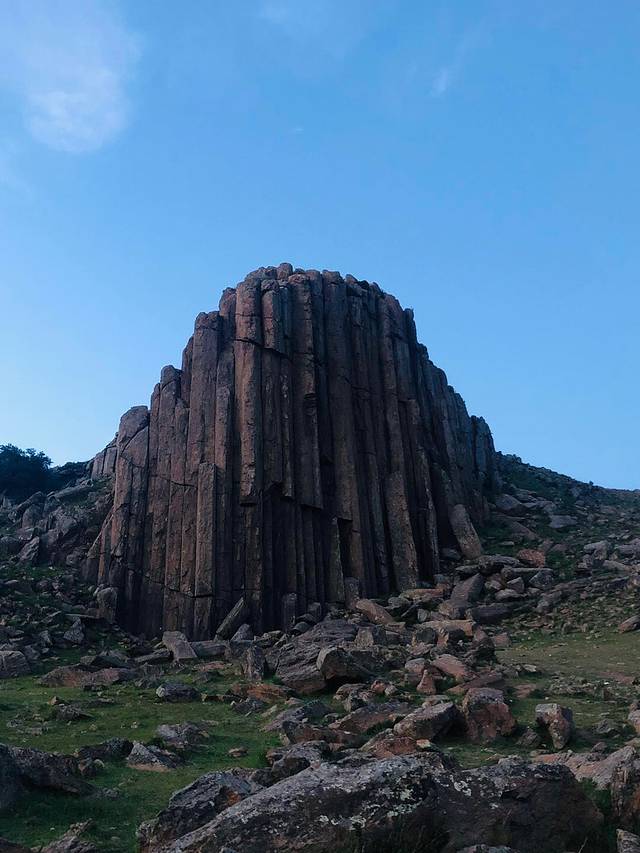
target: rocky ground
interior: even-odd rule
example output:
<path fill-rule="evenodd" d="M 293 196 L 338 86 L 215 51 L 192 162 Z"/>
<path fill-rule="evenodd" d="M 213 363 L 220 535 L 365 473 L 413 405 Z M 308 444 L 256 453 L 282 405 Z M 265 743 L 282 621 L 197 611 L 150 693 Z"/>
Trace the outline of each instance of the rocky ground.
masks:
<path fill-rule="evenodd" d="M 299 851 L 521 851 L 610 851 L 638 853 L 640 828 L 640 494 L 602 490 L 502 457 L 503 493 L 496 498 L 491 523 L 482 533 L 484 555 L 471 563 L 452 551 L 443 555 L 449 570 L 432 585 L 376 602 L 353 595 L 345 611 L 311 608 L 286 633 L 275 631 L 255 638 L 239 605 L 211 640 L 191 643 L 175 632 L 151 643 L 127 635 L 105 622 L 100 591 L 81 585 L 71 567 L 34 567 L 22 547 L 7 555 L 0 571 L 0 817 L 0 850 L 94 851 Z M 23 529 L 24 512 L 6 511 L 1 541 Z"/>

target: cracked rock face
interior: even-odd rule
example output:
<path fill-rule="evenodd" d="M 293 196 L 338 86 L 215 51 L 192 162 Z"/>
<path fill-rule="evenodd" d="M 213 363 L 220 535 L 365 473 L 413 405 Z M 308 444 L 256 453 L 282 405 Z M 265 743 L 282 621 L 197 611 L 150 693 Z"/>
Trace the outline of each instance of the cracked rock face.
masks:
<path fill-rule="evenodd" d="M 440 753 L 392 757 L 382 760 L 359 757 L 347 758 L 335 764 L 318 763 L 291 777 L 245 797 L 214 816 L 196 814 L 189 822 L 190 832 L 179 837 L 177 832 L 165 833 L 161 843 L 151 848 L 158 853 L 221 853 L 229 849 L 252 853 L 276 853 L 280 851 L 310 851 L 324 853 L 341 850 L 391 851 L 408 848 L 419 853 L 455 853 L 472 844 L 489 844 L 498 839 L 522 853 L 537 853 L 540 849 L 554 853 L 578 848 L 601 822 L 601 816 L 566 768 L 530 765 L 514 760 L 505 760 L 494 766 L 466 771 Z M 165 824 L 170 808 L 159 816 L 157 823 Z"/>
<path fill-rule="evenodd" d="M 165 366 L 149 407 L 135 407 L 123 416 L 109 464 L 115 467 L 114 505 L 87 562 L 87 579 L 118 591 L 117 619 L 130 630 L 155 634 L 161 629 L 183 631 L 191 638 L 211 637 L 228 612 L 242 599 L 255 630 L 277 627 L 304 613 L 311 604 L 343 603 L 349 595 L 375 596 L 416 586 L 438 573 L 440 550 L 452 547 L 475 558 L 480 544 L 473 527 L 486 517 L 486 495 L 495 487 L 497 477 L 492 437 L 484 420 L 469 416 L 463 403 L 417 341 L 413 315 L 376 285 L 327 272 L 295 270 L 286 264 L 257 270 L 235 288 L 224 291 L 218 311 L 199 314 L 180 369 Z"/>

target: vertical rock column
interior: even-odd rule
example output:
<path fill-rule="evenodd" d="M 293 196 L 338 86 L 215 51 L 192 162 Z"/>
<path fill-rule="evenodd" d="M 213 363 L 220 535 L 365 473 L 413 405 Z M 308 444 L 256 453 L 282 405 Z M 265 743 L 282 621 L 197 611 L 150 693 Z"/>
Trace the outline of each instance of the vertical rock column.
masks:
<path fill-rule="evenodd" d="M 286 264 L 257 270 L 221 298 L 218 312 L 199 314 L 180 369 L 165 367 L 152 396 L 150 410 L 134 408 L 123 417 L 116 443 L 114 510 L 87 562 L 87 573 L 119 589 L 118 617 L 129 627 L 152 635 L 163 629 L 180 629 L 195 637 L 209 637 L 240 597 L 256 630 L 289 623 L 313 603 L 340 603 L 357 588 L 364 595 L 377 595 L 427 582 L 438 572 L 441 547 L 458 546 L 466 553 L 479 547 L 473 524 L 482 521 L 496 477 L 492 437 L 483 419 L 469 417 L 463 402 L 417 340 L 413 315 L 375 285 L 331 272 L 303 271 Z"/>
<path fill-rule="evenodd" d="M 133 630 L 138 628 L 138 612 L 141 588 L 143 547 L 148 475 L 149 413 L 145 406 L 132 408 L 122 416 L 117 437 L 117 452 L 114 503 L 110 519 L 109 546 L 109 558 L 100 565 L 101 575 L 98 580 L 106 586 L 115 587 L 120 591 L 117 616 L 120 622 Z"/>

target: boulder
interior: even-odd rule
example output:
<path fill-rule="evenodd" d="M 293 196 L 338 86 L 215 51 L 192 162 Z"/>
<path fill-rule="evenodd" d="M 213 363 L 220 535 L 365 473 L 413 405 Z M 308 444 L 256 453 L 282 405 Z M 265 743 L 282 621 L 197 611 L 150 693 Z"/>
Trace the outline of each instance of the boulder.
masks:
<path fill-rule="evenodd" d="M 618 627 L 618 631 L 621 633 L 625 633 L 635 631 L 640 629 L 640 614 L 635 614 L 628 618 L 621 623 Z"/>
<path fill-rule="evenodd" d="M 16 677 L 30 673 L 30 667 L 28 662 L 23 653 L 17 650 L 0 651 L 0 679 Z"/>
<path fill-rule="evenodd" d="M 410 737 L 416 740 L 433 740 L 444 735 L 453 727 L 460 724 L 460 713 L 453 702 L 444 701 L 415 710 L 406 716 L 394 726 L 394 734 Z"/>
<path fill-rule="evenodd" d="M 549 519 L 549 526 L 555 530 L 563 530 L 575 526 L 578 522 L 576 518 L 568 515 L 558 515 L 552 514 Z"/>
<path fill-rule="evenodd" d="M 34 566 L 38 564 L 41 547 L 40 538 L 39 536 L 35 536 L 22 547 L 18 554 L 18 560 L 21 565 L 28 566 Z"/>
<path fill-rule="evenodd" d="M 479 537 L 471 520 L 467 508 L 462 504 L 456 504 L 451 509 L 449 513 L 449 520 L 450 524 L 459 546 L 460 551 L 465 558 L 469 560 L 477 559 L 482 553 L 482 546 Z"/>
<path fill-rule="evenodd" d="M 615 769 L 612 776 L 610 788 L 611 801 L 613 813 L 620 827 L 631 832 L 637 832 L 640 828 L 640 754 L 634 749 Z"/>
<path fill-rule="evenodd" d="M 80 646 L 85 642 L 85 631 L 81 620 L 79 618 L 74 620 L 70 628 L 65 631 L 62 636 L 65 641 L 70 644 Z"/>
<path fill-rule="evenodd" d="M 277 648 L 271 649 L 267 652 L 267 663 L 281 683 L 303 696 L 326 690 L 326 680 L 316 665 L 321 649 L 350 643 L 355 639 L 358 628 L 351 623 L 341 619 L 322 621 L 306 633 Z"/>
<path fill-rule="evenodd" d="M 406 703 L 395 701 L 383 703 L 373 703 L 353 711 L 330 726 L 352 734 L 367 734 L 375 729 L 391 726 L 407 715 L 410 709 Z"/>
<path fill-rule="evenodd" d="M 246 620 L 249 614 L 249 610 L 243 596 L 236 603 L 219 625 L 216 631 L 216 637 L 221 640 L 230 639 L 237 630 Z"/>
<path fill-rule="evenodd" d="M 251 643 L 245 651 L 242 664 L 242 670 L 245 678 L 254 681 L 262 681 L 265 675 L 266 665 L 265 655 L 261 647 L 255 643 Z"/>
<path fill-rule="evenodd" d="M 77 795 L 87 795 L 94 791 L 93 787 L 80 777 L 78 762 L 76 757 L 45 752 L 37 749 L 25 747 L 9 747 L 9 753 L 17 769 L 20 779 L 28 786 Z"/>
<path fill-rule="evenodd" d="M 416 753 L 418 749 L 416 738 L 406 735 L 398 735 L 393 731 L 386 729 L 372 736 L 360 749 L 362 753 L 367 754 L 380 759 L 401 755 L 411 755 Z"/>
<path fill-rule="evenodd" d="M 115 737 L 107 740 L 101 743 L 82 747 L 77 750 L 75 754 L 78 759 L 82 761 L 91 760 L 111 761 L 124 758 L 129 755 L 133 747 L 133 743 L 127 739 Z"/>
<path fill-rule="evenodd" d="M 171 653 L 174 660 L 178 663 L 185 661 L 197 659 L 197 655 L 193 648 L 183 633 L 178 631 L 164 631 L 162 638 L 162 643 Z"/>
<path fill-rule="evenodd" d="M 181 702 L 191 702 L 200 700 L 200 693 L 192 686 L 180 681 L 167 681 L 160 685 L 156 690 L 156 695 L 161 701 L 170 703 Z"/>
<path fill-rule="evenodd" d="M 509 514 L 520 515 L 525 511 L 525 508 L 521 501 L 509 494 L 504 493 L 497 496 L 494 501 L 496 508 L 501 512 Z"/>
<path fill-rule="evenodd" d="M 331 707 L 324 702 L 319 700 L 315 700 L 290 708 L 286 708 L 282 711 L 272 720 L 264 726 L 264 731 L 280 731 L 286 722 L 296 722 L 301 723 L 316 722 L 322 719 L 331 713 Z"/>
<path fill-rule="evenodd" d="M 330 757 L 331 751 L 328 743 L 321 741 L 315 741 L 276 748 L 271 750 L 267 754 L 267 760 L 270 765 L 268 769 L 255 771 L 252 775 L 252 781 L 265 786 L 274 784 L 292 776 L 311 766 L 318 764 Z"/>
<path fill-rule="evenodd" d="M 485 583 L 485 579 L 479 572 L 470 577 L 457 583 L 453 588 L 450 598 L 438 607 L 439 611 L 449 616 L 453 619 L 458 619 L 462 618 L 470 606 L 478 601 L 484 589 Z"/>
<path fill-rule="evenodd" d="M 493 625 L 509 617 L 513 612 L 513 605 L 508 603 L 494 603 L 492 604 L 479 605 L 470 609 L 469 614 L 472 619 L 480 625 Z"/>
<path fill-rule="evenodd" d="M 468 689 L 462 703 L 462 711 L 469 739 L 474 742 L 491 742 L 502 736 L 511 736 L 517 728 L 517 722 L 505 701 L 502 691 L 488 687 Z"/>
<path fill-rule="evenodd" d="M 83 687 L 87 686 L 102 687 L 133 680 L 136 676 L 134 672 L 128 668 L 105 667 L 97 671 L 92 671 L 84 668 L 84 666 L 70 665 L 55 668 L 41 678 L 40 683 L 47 687 Z"/>
<path fill-rule="evenodd" d="M 251 781 L 251 771 L 233 770 L 210 772 L 200 777 L 188 786 L 177 791 L 172 795 L 166 808 L 160 812 L 155 819 L 141 825 L 138 830 L 137 837 L 140 847 L 140 853 L 154 853 L 178 838 L 204 826 L 221 812 L 260 790 L 260 786 Z"/>
<path fill-rule="evenodd" d="M 316 660 L 316 666 L 327 683 L 341 683 L 362 681 L 373 677 L 373 673 L 362 665 L 346 648 L 336 646 L 321 649 Z"/>
<path fill-rule="evenodd" d="M 200 641 L 192 641 L 191 646 L 198 658 L 210 659 L 223 658 L 225 657 L 227 647 L 226 642 L 214 640 L 204 640 Z"/>
<path fill-rule="evenodd" d="M 537 704 L 535 711 L 535 717 L 537 725 L 548 731 L 554 747 L 559 750 L 563 749 L 569 742 L 573 736 L 574 730 L 573 714 L 571 710 L 556 703 Z"/>
<path fill-rule="evenodd" d="M 413 853 L 452 853 L 475 844 L 491 845 L 496 839 L 522 853 L 561 853 L 568 849 L 578 849 L 599 825 L 602 817 L 566 768 L 531 765 L 515 760 L 504 760 L 493 766 L 467 771 L 439 753 L 427 752 L 383 759 L 362 755 L 350 757 L 336 763 L 316 765 L 258 792 L 221 811 L 216 817 L 173 843 L 144 848 L 159 853 L 220 853 L 228 849 L 250 853 L 277 853 L 308 850 L 317 853 L 334 853 L 339 850 L 400 850 L 410 838 Z"/>
<path fill-rule="evenodd" d="M 0 743 L 0 814 L 10 808 L 19 798 L 23 790 L 20 779 L 20 775 L 17 764 L 14 760 L 8 747 Z"/>
<path fill-rule="evenodd" d="M 525 548 L 518 551 L 517 556 L 518 559 L 527 566 L 537 568 L 541 568 L 545 566 L 546 562 L 546 556 L 542 551 L 534 549 L 529 549 Z"/>
<path fill-rule="evenodd" d="M 442 654 L 433 659 L 432 664 L 436 669 L 444 675 L 454 679 L 459 683 L 470 680 L 474 677 L 474 672 L 464 663 L 455 656 L 448 654 Z"/>
<path fill-rule="evenodd" d="M 47 845 L 41 849 L 40 853 L 97 853 L 98 849 L 95 844 L 88 840 L 84 837 L 87 831 L 92 826 L 91 821 L 85 821 L 71 826 L 63 836 Z"/>
<path fill-rule="evenodd" d="M 96 600 L 99 617 L 111 624 L 116 621 L 118 590 L 114 587 L 103 587 L 96 591 Z"/>
<path fill-rule="evenodd" d="M 548 569 L 542 569 L 529 579 L 529 586 L 535 589 L 547 590 L 554 586 L 556 582 L 554 573 Z"/>
<path fill-rule="evenodd" d="M 361 598 L 355 602 L 354 610 L 363 614 L 372 622 L 380 625 L 393 624 L 395 620 L 388 610 L 370 599 Z"/>
<path fill-rule="evenodd" d="M 33 853 L 33 849 L 24 847 L 23 845 L 12 842 L 7 839 L 0 837 L 0 853 Z"/>
<path fill-rule="evenodd" d="M 640 836 L 624 830 L 622 829 L 618 829 L 616 837 L 617 845 L 617 853 L 640 853 Z"/>
<path fill-rule="evenodd" d="M 210 736 L 204 725 L 188 722 L 183 723 L 169 724 L 161 724 L 156 730 L 155 735 L 165 749 L 182 751 L 194 747 Z"/>
<path fill-rule="evenodd" d="M 169 751 L 160 748 L 153 745 L 146 745 L 137 741 L 133 743 L 133 747 L 126 760 L 127 765 L 132 768 L 137 770 L 157 772 L 167 772 L 178 766 L 179 761 L 175 755 Z"/>
<path fill-rule="evenodd" d="M 632 762 L 637 753 L 634 747 L 627 745 L 607 755 L 598 751 L 573 753 L 572 751 L 551 753 L 537 756 L 537 760 L 546 764 L 561 764 L 569 768 L 579 782 L 590 782 L 596 789 L 602 791 L 610 788 L 614 775 L 619 768 Z"/>

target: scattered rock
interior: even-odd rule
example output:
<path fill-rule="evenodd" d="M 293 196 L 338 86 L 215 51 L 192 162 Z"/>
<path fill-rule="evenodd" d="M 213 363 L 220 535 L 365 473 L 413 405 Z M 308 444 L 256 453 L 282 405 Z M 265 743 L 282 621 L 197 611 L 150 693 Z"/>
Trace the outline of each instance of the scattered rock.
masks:
<path fill-rule="evenodd" d="M 161 701 L 173 703 L 178 702 L 191 702 L 200 700 L 200 693 L 192 686 L 183 682 L 177 681 L 167 681 L 160 685 L 156 690 L 156 695 Z"/>
<path fill-rule="evenodd" d="M 394 731 L 397 735 L 410 737 L 415 740 L 422 739 L 433 740 L 444 735 L 454 726 L 460 723 L 460 713 L 454 703 L 443 701 L 415 710 L 406 716 L 394 726 Z"/>
<path fill-rule="evenodd" d="M 196 659 L 197 655 L 193 648 L 183 633 L 178 631 L 164 631 L 162 638 L 162 643 L 171 653 L 174 660 L 178 663 L 185 661 Z"/>
<path fill-rule="evenodd" d="M 85 822 L 74 824 L 69 829 L 62 837 L 42 848 L 41 853 L 97 853 L 98 849 L 94 844 L 83 837 L 92 824 L 90 820 Z"/>
<path fill-rule="evenodd" d="M 75 757 L 45 752 L 37 749 L 25 747 L 9 747 L 8 751 L 18 772 L 21 781 L 29 786 L 63 792 L 68 794 L 85 795 L 92 793 L 94 788 L 80 777 L 79 772 L 78 761 Z"/>
<path fill-rule="evenodd" d="M 622 622 L 618 627 L 618 631 L 621 633 L 625 633 L 635 631 L 640 629 L 640 614 L 635 614 Z"/>
<path fill-rule="evenodd" d="M 260 790 L 261 786 L 251 782 L 251 771 L 235 770 L 231 771 L 218 771 L 205 774 L 188 786 L 177 791 L 172 795 L 167 808 L 160 812 L 155 819 L 141 825 L 137 834 L 141 853 L 153 853 L 176 839 L 204 826 L 221 812 Z"/>
<path fill-rule="evenodd" d="M 151 745 L 146 745 L 136 741 L 126 760 L 127 765 L 132 768 L 137 770 L 157 772 L 166 772 L 173 769 L 178 766 L 179 761 L 175 755 L 167 750 Z"/>
<path fill-rule="evenodd" d="M 624 830 L 618 829 L 616 838 L 617 842 L 617 853 L 640 853 L 640 836 Z"/>
<path fill-rule="evenodd" d="M 462 705 L 462 711 L 468 735 L 472 742 L 490 742 L 501 736 L 511 736 L 517 728 L 517 723 L 504 699 L 504 695 L 500 690 L 484 687 L 486 688 L 471 688 L 466 692 Z"/>
<path fill-rule="evenodd" d="M 0 679 L 16 677 L 30 673 L 30 667 L 28 662 L 23 653 L 17 650 L 0 651 Z"/>
<path fill-rule="evenodd" d="M 574 732 L 573 716 L 571 710 L 556 703 L 538 704 L 535 710 L 535 718 L 538 725 L 548 731 L 555 749 L 561 750 L 568 744 L 572 737 Z"/>

